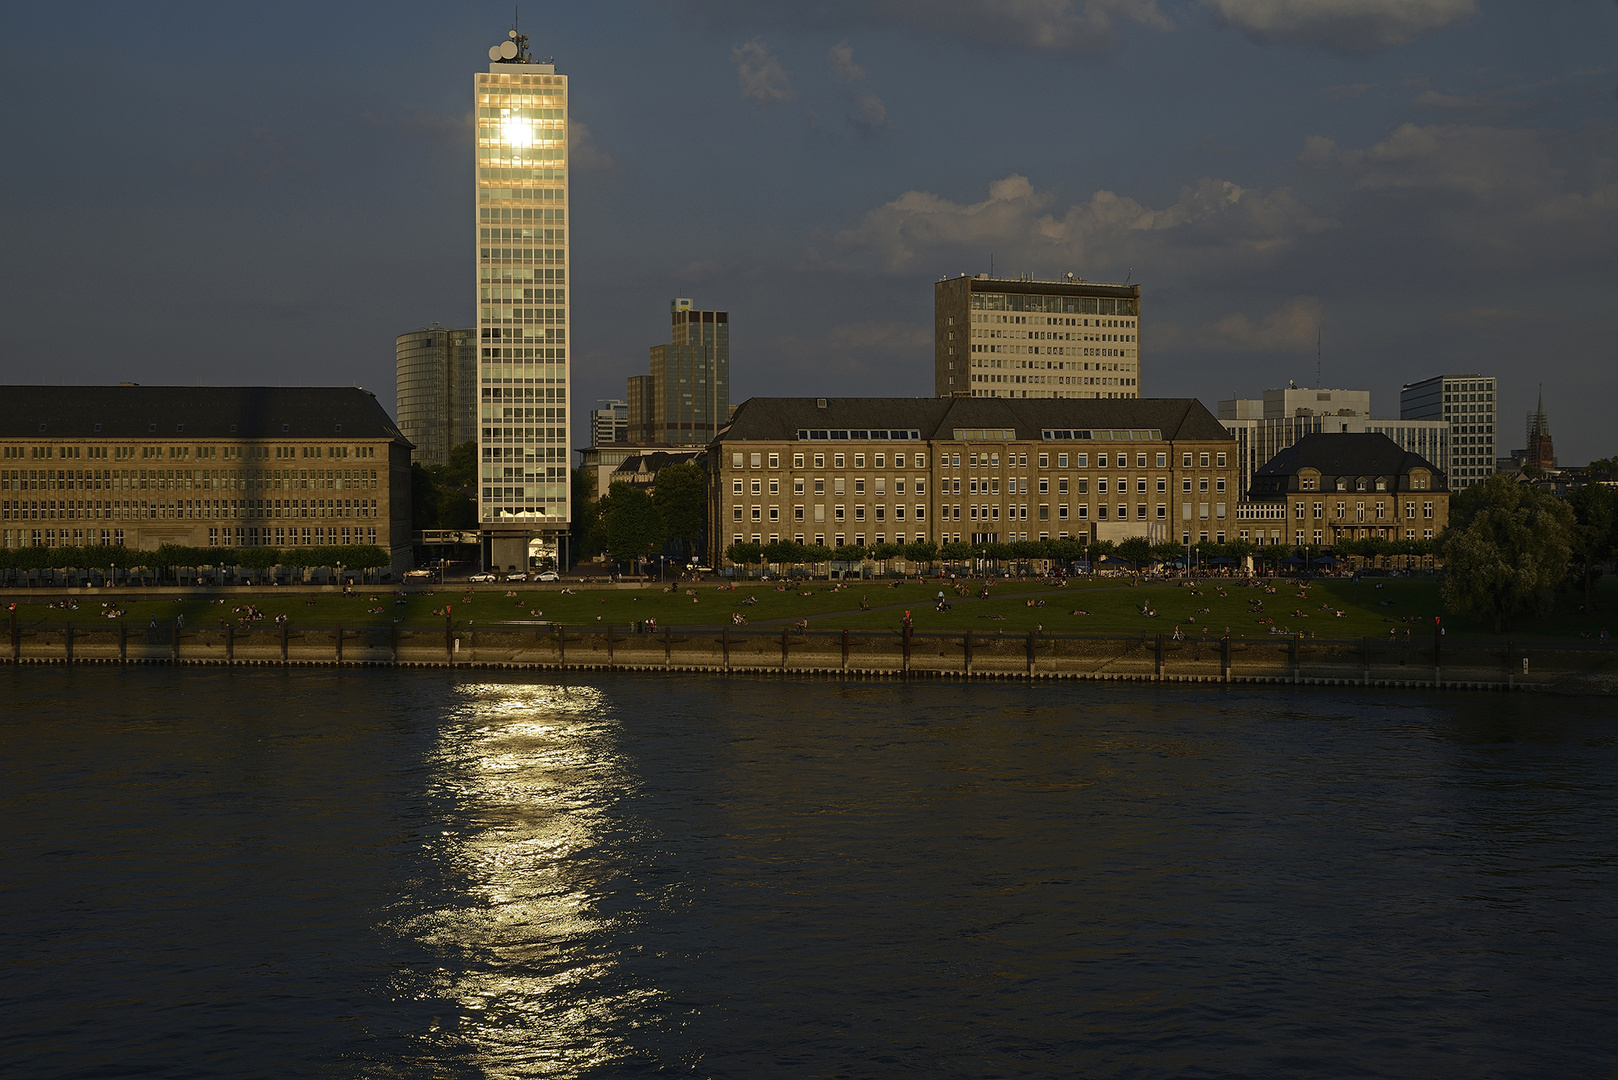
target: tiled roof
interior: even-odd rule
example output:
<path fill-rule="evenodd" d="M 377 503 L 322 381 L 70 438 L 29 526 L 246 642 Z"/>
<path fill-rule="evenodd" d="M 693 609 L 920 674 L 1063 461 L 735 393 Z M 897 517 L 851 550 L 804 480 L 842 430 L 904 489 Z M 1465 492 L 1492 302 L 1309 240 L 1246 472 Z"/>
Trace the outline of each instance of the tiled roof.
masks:
<path fill-rule="evenodd" d="M 1447 492 L 1447 476 L 1420 455 L 1403 449 L 1388 436 L 1378 433 L 1316 433 L 1307 436 L 1283 450 L 1255 472 L 1252 484 L 1253 498 L 1274 497 L 1284 492 L 1297 490 L 1297 473 L 1303 469 L 1313 469 L 1321 474 L 1320 490 L 1330 492 L 1339 476 L 1349 481 L 1351 491 L 1359 479 L 1382 478 L 1393 481 L 1390 490 L 1407 490 L 1408 474 L 1415 469 L 1426 469 L 1434 475 L 1430 491 Z"/>
<path fill-rule="evenodd" d="M 0 439 L 236 439 L 259 440 L 294 439 L 388 439 L 410 445 L 373 393 L 355 387 L 49 386 L 15 385 L 0 387 Z"/>
<path fill-rule="evenodd" d="M 753 398 L 741 403 L 728 427 L 720 432 L 717 441 L 793 441 L 802 429 L 906 429 L 919 431 L 921 440 L 953 439 L 955 429 L 1012 429 L 1018 439 L 1037 440 L 1045 429 L 1158 429 L 1165 440 L 1231 440 L 1228 430 L 1196 399 L 1024 399 L 964 398 Z"/>

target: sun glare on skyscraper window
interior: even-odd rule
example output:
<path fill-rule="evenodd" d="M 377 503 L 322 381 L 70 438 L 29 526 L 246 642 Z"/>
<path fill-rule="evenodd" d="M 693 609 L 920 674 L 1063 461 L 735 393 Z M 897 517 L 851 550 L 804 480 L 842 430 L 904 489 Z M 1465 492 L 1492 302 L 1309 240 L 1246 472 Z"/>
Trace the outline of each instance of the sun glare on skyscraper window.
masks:
<path fill-rule="evenodd" d="M 527 147 L 533 145 L 536 140 L 535 124 L 532 120 L 515 115 L 516 110 L 502 110 L 501 127 L 501 136 L 503 141 L 514 147 Z"/>

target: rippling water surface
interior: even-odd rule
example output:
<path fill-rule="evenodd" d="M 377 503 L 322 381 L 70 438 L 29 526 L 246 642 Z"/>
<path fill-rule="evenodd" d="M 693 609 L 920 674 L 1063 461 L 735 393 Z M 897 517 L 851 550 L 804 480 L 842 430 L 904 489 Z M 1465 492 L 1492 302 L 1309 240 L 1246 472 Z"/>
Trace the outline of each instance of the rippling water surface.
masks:
<path fill-rule="evenodd" d="M 1605 1077 L 1618 1057 L 1618 725 L 1611 700 L 1462 695 L 606 677 L 578 681 L 421 672 L 12 669 L 0 676 L 0 1073 L 8 1076 L 341 1077 L 801 1076 L 1096 1077 Z"/>

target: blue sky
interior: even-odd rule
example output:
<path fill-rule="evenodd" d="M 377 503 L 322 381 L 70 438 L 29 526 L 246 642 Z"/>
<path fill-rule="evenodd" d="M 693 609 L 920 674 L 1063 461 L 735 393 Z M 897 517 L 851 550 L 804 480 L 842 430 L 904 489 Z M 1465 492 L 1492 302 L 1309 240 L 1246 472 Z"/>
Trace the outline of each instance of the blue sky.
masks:
<path fill-rule="evenodd" d="M 1377 411 L 1395 413 L 1399 384 L 1441 372 L 1479 370 L 1502 380 L 1500 448 L 1512 449 L 1541 382 L 1562 461 L 1618 453 L 1618 124 L 1618 5 L 1608 0 L 827 0 L 809 3 L 606 0 L 586 5 L 523 5 L 521 26 L 573 81 L 574 414 L 622 390 L 667 332 L 667 299 L 681 295 L 732 312 L 733 401 L 757 394 L 922 395 L 931 392 L 931 284 L 940 276 L 984 271 L 1141 282 L 1143 392 L 1214 400 L 1314 376 L 1316 331 L 1323 336 L 1325 383 L 1372 390 Z M 0 22 L 0 288 L 4 381 L 360 383 L 392 403 L 394 335 L 433 321 L 470 326 L 474 313 L 471 82 L 512 19 L 506 4 L 13 5 Z"/>

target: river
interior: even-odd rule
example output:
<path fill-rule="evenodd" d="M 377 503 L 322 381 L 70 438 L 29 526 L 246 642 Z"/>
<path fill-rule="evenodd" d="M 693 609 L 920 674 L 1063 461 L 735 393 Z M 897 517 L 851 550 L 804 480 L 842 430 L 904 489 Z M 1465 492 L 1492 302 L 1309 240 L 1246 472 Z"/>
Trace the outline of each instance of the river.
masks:
<path fill-rule="evenodd" d="M 0 672 L 0 956 L 0 1074 L 22 1077 L 1090 1077 L 1606 1077 L 1618 1058 L 1618 718 L 1611 699 L 1349 690 L 587 675 L 580 677 L 385 670 L 29 667 Z"/>

